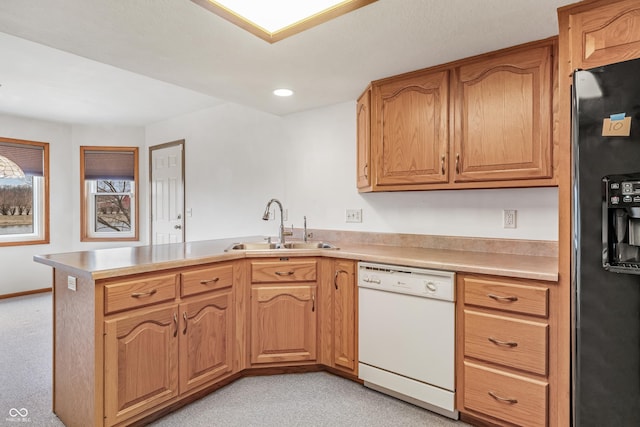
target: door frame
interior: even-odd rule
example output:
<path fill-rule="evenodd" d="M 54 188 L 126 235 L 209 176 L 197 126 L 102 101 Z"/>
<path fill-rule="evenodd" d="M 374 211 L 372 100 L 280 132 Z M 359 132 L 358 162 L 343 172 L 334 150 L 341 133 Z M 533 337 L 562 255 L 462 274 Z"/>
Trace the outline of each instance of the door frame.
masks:
<path fill-rule="evenodd" d="M 181 178 L 182 184 L 182 196 L 183 200 L 182 207 L 182 212 L 181 214 L 183 219 L 182 234 L 182 241 L 185 242 L 186 230 L 186 218 L 185 214 L 186 208 L 186 193 L 185 170 L 185 139 L 181 139 L 148 147 L 149 159 L 149 244 L 153 246 L 153 193 L 152 188 L 153 166 L 153 156 L 152 158 L 153 151 L 174 146 L 181 146 L 182 151 L 181 160 L 181 166 L 182 174 Z"/>

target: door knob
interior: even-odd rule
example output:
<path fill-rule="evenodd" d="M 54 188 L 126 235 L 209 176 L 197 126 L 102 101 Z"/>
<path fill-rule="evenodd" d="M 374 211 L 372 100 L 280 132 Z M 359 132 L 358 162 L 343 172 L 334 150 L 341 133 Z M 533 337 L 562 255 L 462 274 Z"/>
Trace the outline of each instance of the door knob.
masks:
<path fill-rule="evenodd" d="M 182 226 L 180 225 L 176 225 L 175 224 L 174 229 L 178 229 L 176 230 L 181 229 L 182 229 Z"/>

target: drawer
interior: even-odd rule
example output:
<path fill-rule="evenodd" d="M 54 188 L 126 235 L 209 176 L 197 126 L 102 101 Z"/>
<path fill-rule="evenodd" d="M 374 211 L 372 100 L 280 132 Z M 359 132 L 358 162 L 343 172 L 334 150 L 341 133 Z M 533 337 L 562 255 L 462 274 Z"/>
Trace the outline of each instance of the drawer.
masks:
<path fill-rule="evenodd" d="M 508 373 L 464 361 L 464 384 L 463 399 L 465 408 L 479 412 L 521 426 L 547 426 L 548 383 Z"/>
<path fill-rule="evenodd" d="M 185 297 L 188 296 L 210 291 L 230 287 L 233 285 L 233 265 L 223 265 L 206 268 L 203 268 L 191 271 L 181 273 L 181 296 Z"/>
<path fill-rule="evenodd" d="M 176 274 L 168 274 L 166 275 L 148 277 L 114 283 L 105 285 L 104 289 L 105 295 L 105 314 L 149 305 L 172 300 L 176 298 Z"/>
<path fill-rule="evenodd" d="M 523 285 L 517 283 L 505 282 L 469 277 L 464 277 L 464 292 L 465 304 L 475 305 L 485 307 L 544 317 L 548 317 L 548 288 Z"/>
<path fill-rule="evenodd" d="M 293 282 L 316 281 L 316 260 L 287 260 L 285 261 L 256 261 L 251 263 L 252 277 L 252 283 L 283 282 Z"/>
<path fill-rule="evenodd" d="M 466 356 L 482 359 L 491 362 L 541 375 L 547 375 L 548 345 L 548 324 L 539 322 L 529 321 L 465 310 L 464 315 L 464 352 Z"/>

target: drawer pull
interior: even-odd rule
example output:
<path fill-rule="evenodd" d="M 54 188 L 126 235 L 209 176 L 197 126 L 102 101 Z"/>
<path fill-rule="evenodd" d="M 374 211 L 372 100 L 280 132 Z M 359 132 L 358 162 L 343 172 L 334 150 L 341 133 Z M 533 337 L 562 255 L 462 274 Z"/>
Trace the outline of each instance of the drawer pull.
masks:
<path fill-rule="evenodd" d="M 178 318 L 177 313 L 174 313 L 174 320 L 175 328 L 174 332 L 173 337 L 176 337 L 178 332 Z"/>
<path fill-rule="evenodd" d="M 513 398 L 508 398 L 502 397 L 498 395 L 491 391 L 489 391 L 488 394 L 493 398 L 498 401 L 510 404 L 517 404 L 518 402 L 518 400 Z"/>
<path fill-rule="evenodd" d="M 493 294 L 487 294 L 488 297 L 498 301 L 514 302 L 518 301 L 518 297 L 516 296 L 501 296 Z"/>
<path fill-rule="evenodd" d="M 290 276 L 294 274 L 294 271 L 280 272 L 282 271 L 276 271 L 275 274 L 279 276 Z"/>
<path fill-rule="evenodd" d="M 344 274 L 348 274 L 348 272 L 344 270 L 337 270 L 334 275 L 334 285 L 336 290 L 338 290 L 338 286 L 337 279 L 339 275 L 339 274 L 344 273 Z"/>
<path fill-rule="evenodd" d="M 488 341 L 489 341 L 498 346 L 508 347 L 513 348 L 518 346 L 518 342 L 511 342 L 503 341 L 496 339 L 492 337 L 488 337 Z"/>
<path fill-rule="evenodd" d="M 132 292 L 131 297 L 136 298 L 150 296 L 154 295 L 157 291 L 156 289 L 152 289 L 146 292 L 139 292 L 133 293 Z"/>
<path fill-rule="evenodd" d="M 219 278 L 217 277 L 215 278 L 214 278 L 206 280 L 202 280 L 201 279 L 200 284 L 205 285 L 207 285 L 211 283 L 215 283 L 219 281 Z"/>
<path fill-rule="evenodd" d="M 188 319 L 187 314 L 188 313 L 184 312 L 183 313 L 184 324 L 183 335 L 186 335 L 187 331 L 187 327 Z"/>

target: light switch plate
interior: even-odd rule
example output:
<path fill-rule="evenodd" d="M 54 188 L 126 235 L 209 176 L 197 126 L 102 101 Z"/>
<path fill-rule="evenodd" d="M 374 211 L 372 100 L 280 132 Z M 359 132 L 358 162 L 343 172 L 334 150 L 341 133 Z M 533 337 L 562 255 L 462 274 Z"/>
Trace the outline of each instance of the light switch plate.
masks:
<path fill-rule="evenodd" d="M 345 219 L 347 223 L 361 223 L 362 221 L 362 209 L 346 209 L 346 217 Z"/>

